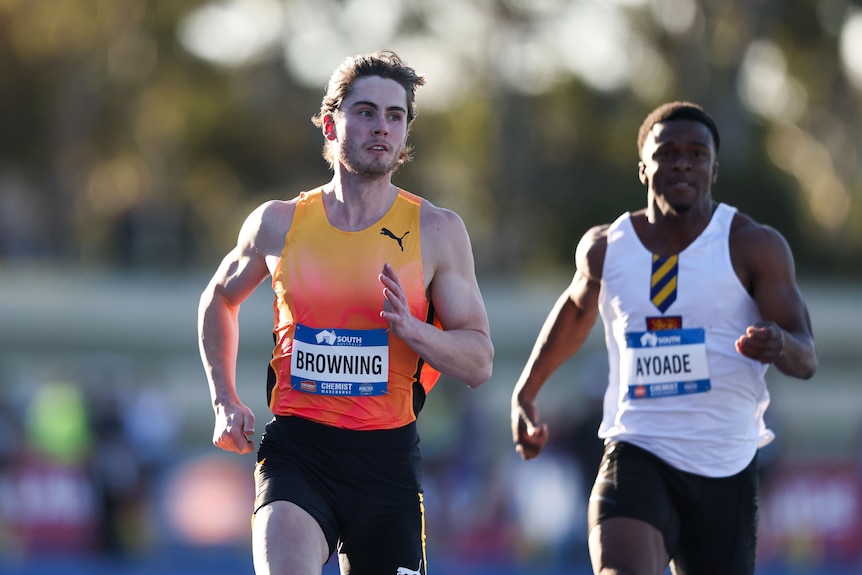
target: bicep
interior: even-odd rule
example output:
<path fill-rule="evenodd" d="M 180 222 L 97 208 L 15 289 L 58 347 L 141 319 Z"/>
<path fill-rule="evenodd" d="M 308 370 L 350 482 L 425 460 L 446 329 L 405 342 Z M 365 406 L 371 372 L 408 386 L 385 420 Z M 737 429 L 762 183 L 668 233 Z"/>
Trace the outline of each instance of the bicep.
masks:
<path fill-rule="evenodd" d="M 584 320 L 591 327 L 598 315 L 598 300 L 600 289 L 600 283 L 592 279 L 585 273 L 577 269 L 568 288 L 568 297 L 571 302 L 578 312 L 579 318 Z"/>
<path fill-rule="evenodd" d="M 789 332 L 810 331 L 810 322 L 806 305 L 796 282 L 794 260 L 790 249 L 785 239 L 775 231 L 767 228 L 761 232 L 760 241 L 749 245 L 750 255 L 751 294 L 763 319 L 774 322 Z"/>
<path fill-rule="evenodd" d="M 600 282 L 590 276 L 583 266 L 578 266 L 569 285 L 560 300 L 555 307 L 556 316 L 553 331 L 561 335 L 560 339 L 568 343 L 569 350 L 566 355 L 570 355 L 579 349 L 591 331 L 598 317 L 598 300 L 600 289 Z"/>
<path fill-rule="evenodd" d="M 218 297 L 231 307 L 235 307 L 250 296 L 253 291 L 257 288 L 268 275 L 268 271 L 264 259 L 247 253 L 237 246 L 225 256 L 211 280 L 209 290 L 214 298 Z"/>
<path fill-rule="evenodd" d="M 262 244 L 268 241 L 262 223 L 263 206 L 247 217 L 239 233 L 236 246 L 224 257 L 211 280 L 207 291 L 212 298 L 218 298 L 231 307 L 237 306 L 253 292 L 269 274 L 265 256 L 267 251 Z"/>
<path fill-rule="evenodd" d="M 443 328 L 447 330 L 458 329 L 472 329 L 489 333 L 487 314 L 477 282 L 471 243 L 465 227 L 459 216 L 450 212 L 447 217 L 441 217 L 435 226 L 431 227 L 429 241 L 425 246 L 432 251 L 430 259 L 434 271 L 429 286 L 429 296 Z"/>
<path fill-rule="evenodd" d="M 575 252 L 575 260 L 576 270 L 571 283 L 568 288 L 569 297 L 574 305 L 579 309 L 582 315 L 594 322 L 598 313 L 598 300 L 601 287 L 604 260 L 607 247 L 607 225 L 594 226 L 580 240 Z"/>

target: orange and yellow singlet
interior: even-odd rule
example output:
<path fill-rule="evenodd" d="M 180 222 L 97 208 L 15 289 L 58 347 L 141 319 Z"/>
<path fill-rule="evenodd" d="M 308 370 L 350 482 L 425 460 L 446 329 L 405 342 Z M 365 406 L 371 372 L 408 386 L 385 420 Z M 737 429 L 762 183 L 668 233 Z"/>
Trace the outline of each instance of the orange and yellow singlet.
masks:
<path fill-rule="evenodd" d="M 420 211 L 422 199 L 401 189 L 389 211 L 371 227 L 353 233 L 334 228 L 326 217 L 321 190 L 300 194 L 291 228 L 286 236 L 279 263 L 273 275 L 275 347 L 271 363 L 276 379 L 268 400 L 275 415 L 293 415 L 335 427 L 359 430 L 390 429 L 404 426 L 416 419 L 413 406 L 414 384 L 421 386 L 418 393 L 428 393 L 441 375 L 399 339 L 388 333 L 386 322 L 379 315 L 383 307 L 383 287 L 378 278 L 385 262 L 392 265 L 399 277 L 414 316 L 430 323 L 436 323 L 426 294 L 421 252 Z"/>

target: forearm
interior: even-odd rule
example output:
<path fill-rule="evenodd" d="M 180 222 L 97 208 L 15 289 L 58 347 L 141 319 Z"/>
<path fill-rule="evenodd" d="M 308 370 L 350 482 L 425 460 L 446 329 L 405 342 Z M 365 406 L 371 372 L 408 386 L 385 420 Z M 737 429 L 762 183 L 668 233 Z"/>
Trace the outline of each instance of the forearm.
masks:
<path fill-rule="evenodd" d="M 441 330 L 431 325 L 417 320 L 415 328 L 405 339 L 406 343 L 430 365 L 442 373 L 464 383 L 471 388 L 478 387 L 492 377 L 494 350 L 489 334 L 479 330 L 465 329 Z"/>
<path fill-rule="evenodd" d="M 202 296 L 199 309 L 198 325 L 199 351 L 208 382 L 212 403 L 215 405 L 238 401 L 235 382 L 236 360 L 239 339 L 238 308 L 229 307 L 214 291 L 208 289 Z"/>
<path fill-rule="evenodd" d="M 580 309 L 570 297 L 568 293 L 564 293 L 557 301 L 541 329 L 522 372 L 514 388 L 512 399 L 513 403 L 534 402 L 541 388 L 554 372 L 580 349 L 589 335 L 595 320 L 595 315 Z"/>
<path fill-rule="evenodd" d="M 788 376 L 803 379 L 810 379 L 814 374 L 818 366 L 818 361 L 814 341 L 809 334 L 793 334 L 784 330 L 782 349 L 774 364 L 779 371 Z"/>

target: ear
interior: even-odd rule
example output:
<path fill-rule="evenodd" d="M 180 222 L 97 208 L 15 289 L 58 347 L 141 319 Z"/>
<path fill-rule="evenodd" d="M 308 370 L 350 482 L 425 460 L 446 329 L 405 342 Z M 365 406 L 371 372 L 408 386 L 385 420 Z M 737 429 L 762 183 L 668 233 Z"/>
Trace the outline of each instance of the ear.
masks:
<path fill-rule="evenodd" d="M 639 161 L 638 166 L 638 176 L 641 183 L 648 186 L 648 179 L 646 173 L 646 168 L 645 164 L 641 161 Z"/>
<path fill-rule="evenodd" d="M 323 118 L 323 123 L 322 130 L 324 137 L 328 140 L 333 141 L 337 139 L 337 135 L 334 118 L 331 114 L 326 114 Z"/>
<path fill-rule="evenodd" d="M 713 184 L 717 182 L 718 176 L 718 167 L 719 167 L 717 162 L 716 161 L 713 165 L 712 172 L 712 180 L 711 180 Z"/>

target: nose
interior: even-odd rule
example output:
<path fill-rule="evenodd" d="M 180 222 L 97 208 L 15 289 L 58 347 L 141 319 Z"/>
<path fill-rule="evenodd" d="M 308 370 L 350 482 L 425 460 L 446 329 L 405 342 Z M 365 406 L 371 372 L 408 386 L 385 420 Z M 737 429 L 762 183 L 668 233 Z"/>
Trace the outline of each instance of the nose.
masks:
<path fill-rule="evenodd" d="M 373 133 L 376 135 L 384 135 L 388 134 L 388 127 L 385 118 L 382 117 L 375 120 L 375 124 L 373 128 Z"/>
<path fill-rule="evenodd" d="M 674 157 L 672 165 L 674 169 L 681 170 L 687 170 L 691 168 L 691 160 L 685 153 L 680 153 Z"/>

